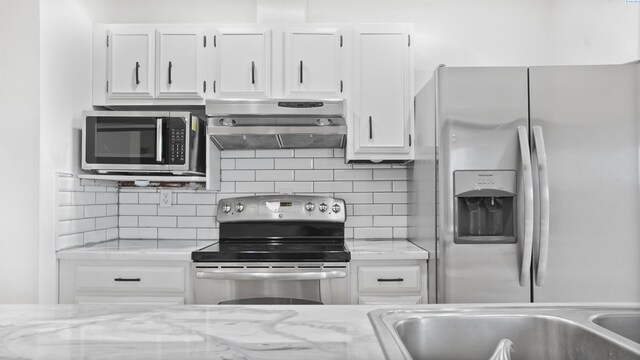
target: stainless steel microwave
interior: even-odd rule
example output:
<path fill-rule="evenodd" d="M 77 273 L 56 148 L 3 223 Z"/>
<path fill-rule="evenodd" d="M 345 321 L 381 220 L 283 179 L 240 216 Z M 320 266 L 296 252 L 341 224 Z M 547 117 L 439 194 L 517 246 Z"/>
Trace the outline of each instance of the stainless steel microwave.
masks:
<path fill-rule="evenodd" d="M 96 111 L 84 113 L 82 148 L 82 170 L 93 170 L 103 173 L 167 173 L 177 175 L 205 175 L 206 145 L 206 121 L 188 112 L 146 111 Z"/>

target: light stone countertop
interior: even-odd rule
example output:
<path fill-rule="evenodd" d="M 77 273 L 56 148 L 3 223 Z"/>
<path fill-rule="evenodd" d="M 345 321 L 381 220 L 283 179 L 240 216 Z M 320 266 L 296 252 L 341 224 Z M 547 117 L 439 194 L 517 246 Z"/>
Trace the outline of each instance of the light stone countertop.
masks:
<path fill-rule="evenodd" d="M 205 247 L 218 242 L 209 240 L 162 240 L 148 239 L 138 240 L 120 239 L 101 243 L 95 245 L 61 250 L 56 253 L 58 259 L 79 260 L 162 260 L 191 261 L 191 252 Z"/>
<path fill-rule="evenodd" d="M 349 239 L 345 241 L 351 254 L 351 260 L 427 260 L 430 254 L 425 250 L 404 239 Z"/>
<path fill-rule="evenodd" d="M 57 259 L 78 260 L 168 260 L 191 261 L 191 252 L 216 243 L 216 241 L 174 240 L 134 240 L 120 239 L 89 246 L 62 250 L 57 252 Z M 425 260 L 429 258 L 429 253 L 406 240 L 402 239 L 347 239 L 345 242 L 353 260 Z"/>
<path fill-rule="evenodd" d="M 213 306 L 203 305 L 173 306 L 107 305 L 0 305 L 0 358 L 45 359 L 250 359 L 260 360 L 303 359 L 350 359 L 383 360 L 384 356 L 366 313 L 381 306 L 324 305 L 320 306 Z"/>

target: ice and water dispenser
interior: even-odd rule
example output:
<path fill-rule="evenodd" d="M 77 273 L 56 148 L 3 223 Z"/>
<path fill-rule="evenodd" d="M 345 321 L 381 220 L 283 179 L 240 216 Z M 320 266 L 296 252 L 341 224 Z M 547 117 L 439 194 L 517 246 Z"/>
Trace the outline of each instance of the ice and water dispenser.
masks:
<path fill-rule="evenodd" d="M 454 194 L 455 243 L 516 243 L 516 210 L 517 206 L 516 197 L 517 187 L 515 170 L 503 170 L 481 171 L 462 170 L 454 172 Z"/>

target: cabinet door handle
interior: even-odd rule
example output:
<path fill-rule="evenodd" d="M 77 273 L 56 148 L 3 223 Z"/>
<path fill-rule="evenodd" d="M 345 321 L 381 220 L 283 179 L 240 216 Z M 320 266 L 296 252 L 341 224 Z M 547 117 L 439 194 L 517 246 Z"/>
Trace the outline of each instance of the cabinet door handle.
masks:
<path fill-rule="evenodd" d="M 139 278 L 115 278 L 114 281 L 121 282 L 139 282 L 142 280 Z"/>
<path fill-rule="evenodd" d="M 139 70 L 140 66 L 139 62 L 136 62 L 135 67 L 135 73 L 136 81 L 136 85 L 138 85 L 140 84 L 139 75 Z"/>
<path fill-rule="evenodd" d="M 378 278 L 377 281 L 380 282 L 402 282 L 405 280 L 402 278 Z"/>
<path fill-rule="evenodd" d="M 300 84 L 304 83 L 303 82 L 303 62 L 304 61 L 300 60 L 300 65 L 299 74 Z"/>
<path fill-rule="evenodd" d="M 255 64 L 253 60 L 251 63 L 251 80 L 252 84 L 255 84 Z"/>
<path fill-rule="evenodd" d="M 372 139 L 373 138 L 372 127 L 372 116 L 369 116 L 369 139 Z"/>
<path fill-rule="evenodd" d="M 168 84 L 172 84 L 172 63 L 173 62 L 169 61 L 168 74 Z"/>

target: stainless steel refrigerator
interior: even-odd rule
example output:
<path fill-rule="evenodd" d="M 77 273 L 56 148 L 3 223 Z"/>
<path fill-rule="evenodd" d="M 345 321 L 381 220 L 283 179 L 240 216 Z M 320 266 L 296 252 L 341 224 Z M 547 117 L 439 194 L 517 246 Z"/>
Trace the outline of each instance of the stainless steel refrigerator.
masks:
<path fill-rule="evenodd" d="M 640 69 L 638 64 L 616 65 L 482 68 L 439 67 L 431 80 L 415 97 L 416 159 L 410 169 L 410 241 L 431 252 L 429 263 L 429 302 L 436 303 L 620 301 L 640 301 L 639 121 Z"/>

